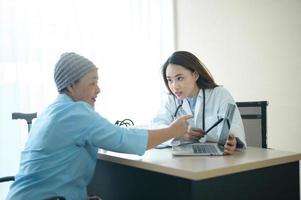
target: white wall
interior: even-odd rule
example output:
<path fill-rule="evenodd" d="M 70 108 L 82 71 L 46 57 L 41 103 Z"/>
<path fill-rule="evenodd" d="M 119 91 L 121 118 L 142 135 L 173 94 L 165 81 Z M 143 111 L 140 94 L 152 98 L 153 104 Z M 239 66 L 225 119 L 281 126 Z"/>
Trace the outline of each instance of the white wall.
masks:
<path fill-rule="evenodd" d="M 301 0 L 295 0 L 182 0 L 177 0 L 175 6 L 176 14 L 176 50 L 187 50 L 196 54 L 208 67 L 217 82 L 230 90 L 236 101 L 259 100 L 269 100 L 268 111 L 268 146 L 274 149 L 301 152 L 301 116 L 301 92 L 300 88 L 301 74 Z"/>

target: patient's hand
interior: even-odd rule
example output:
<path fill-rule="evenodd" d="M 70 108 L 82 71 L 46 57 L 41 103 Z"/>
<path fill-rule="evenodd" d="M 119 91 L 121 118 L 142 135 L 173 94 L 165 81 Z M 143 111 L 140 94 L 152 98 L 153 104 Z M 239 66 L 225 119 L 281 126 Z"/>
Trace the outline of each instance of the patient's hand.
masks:
<path fill-rule="evenodd" d="M 230 133 L 225 145 L 224 146 L 224 153 L 228 155 L 230 155 L 234 154 L 236 147 L 237 142 L 235 137 L 234 134 Z"/>
<path fill-rule="evenodd" d="M 188 140 L 198 140 L 202 137 L 204 136 L 204 131 L 202 129 L 198 128 L 193 128 L 189 126 L 187 133 L 184 134 L 183 139 Z"/>

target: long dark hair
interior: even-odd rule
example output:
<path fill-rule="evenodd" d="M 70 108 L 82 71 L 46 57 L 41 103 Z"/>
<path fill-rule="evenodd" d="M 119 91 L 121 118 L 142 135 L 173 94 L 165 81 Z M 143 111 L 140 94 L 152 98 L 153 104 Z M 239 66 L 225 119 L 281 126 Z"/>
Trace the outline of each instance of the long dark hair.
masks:
<path fill-rule="evenodd" d="M 166 75 L 166 70 L 168 65 L 171 64 L 179 65 L 191 71 L 192 72 L 196 72 L 200 75 L 196 82 L 197 86 L 201 89 L 210 89 L 214 88 L 218 86 L 215 82 L 212 76 L 209 71 L 205 66 L 196 56 L 189 52 L 185 51 L 176 51 L 171 55 L 163 65 L 162 68 L 162 73 L 164 82 L 170 94 L 172 94 L 172 93 L 168 85 L 168 83 Z"/>

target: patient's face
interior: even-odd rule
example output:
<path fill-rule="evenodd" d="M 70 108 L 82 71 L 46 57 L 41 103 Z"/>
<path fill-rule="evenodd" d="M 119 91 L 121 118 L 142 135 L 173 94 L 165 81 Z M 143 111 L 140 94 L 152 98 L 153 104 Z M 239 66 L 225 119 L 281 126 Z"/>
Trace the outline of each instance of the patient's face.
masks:
<path fill-rule="evenodd" d="M 166 72 L 166 76 L 168 83 L 168 85 L 173 94 L 179 99 L 183 99 L 189 97 L 196 96 L 198 93 L 199 89 L 196 83 L 196 79 L 197 80 L 199 76 L 196 72 L 192 72 L 182 66 L 173 64 L 169 64 L 167 67 Z"/>
<path fill-rule="evenodd" d="M 79 80 L 79 82 L 75 83 L 70 86 L 68 86 L 69 91 L 69 95 L 76 101 L 84 101 L 91 105 L 94 108 L 97 96 L 97 95 L 100 91 L 98 84 L 98 76 L 97 69 L 95 69 L 86 74 L 86 75 Z"/>

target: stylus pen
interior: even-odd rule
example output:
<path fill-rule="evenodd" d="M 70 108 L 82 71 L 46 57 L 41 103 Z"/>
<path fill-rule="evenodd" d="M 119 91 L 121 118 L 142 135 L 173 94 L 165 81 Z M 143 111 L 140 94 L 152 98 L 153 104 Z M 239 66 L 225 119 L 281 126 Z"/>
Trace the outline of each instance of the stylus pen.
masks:
<path fill-rule="evenodd" d="M 222 118 L 220 119 L 211 126 L 208 130 L 204 132 L 204 136 L 205 135 L 209 132 L 221 122 L 222 122 L 224 118 Z"/>

